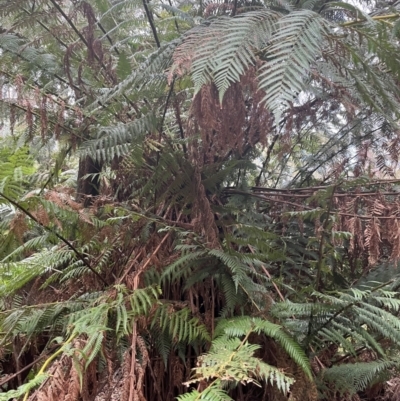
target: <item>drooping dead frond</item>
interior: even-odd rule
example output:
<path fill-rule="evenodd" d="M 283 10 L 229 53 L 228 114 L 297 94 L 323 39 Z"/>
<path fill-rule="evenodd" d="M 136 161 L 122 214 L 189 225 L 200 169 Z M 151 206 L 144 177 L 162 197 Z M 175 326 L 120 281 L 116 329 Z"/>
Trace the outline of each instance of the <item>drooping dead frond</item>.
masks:
<path fill-rule="evenodd" d="M 72 356 L 64 355 L 51 366 L 48 379 L 27 399 L 30 401 L 52 401 L 56 399 L 62 401 L 73 401 L 84 400 L 89 401 L 92 397 L 92 395 L 97 393 L 96 387 L 99 385 L 95 370 L 96 361 L 92 363 L 84 375 L 84 361 L 78 351 L 83 349 L 85 345 L 85 340 L 75 340 L 72 347 L 76 349 Z"/>
<path fill-rule="evenodd" d="M 268 136 L 271 132 L 273 123 L 272 116 L 264 107 L 262 103 L 263 93 L 258 90 L 254 73 L 254 69 L 249 69 L 242 77 L 241 81 L 232 85 L 228 88 L 221 103 L 216 86 L 212 84 L 204 86 L 194 98 L 191 109 L 191 115 L 192 119 L 190 133 L 192 135 L 200 135 L 202 140 L 202 152 L 205 161 L 223 160 L 233 155 L 240 157 L 258 144 L 266 145 Z"/>

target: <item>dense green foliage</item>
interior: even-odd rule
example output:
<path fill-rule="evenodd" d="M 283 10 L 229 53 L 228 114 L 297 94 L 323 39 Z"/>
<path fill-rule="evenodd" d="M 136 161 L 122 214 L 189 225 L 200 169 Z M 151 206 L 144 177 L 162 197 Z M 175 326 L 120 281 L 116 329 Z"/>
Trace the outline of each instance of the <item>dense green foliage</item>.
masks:
<path fill-rule="evenodd" d="M 13 399 L 78 401 L 110 399 L 150 401 L 193 400 L 375 400 L 377 396 L 389 400 L 400 366 L 400 269 L 400 203 L 398 199 L 398 176 L 400 93 L 400 4 L 334 2 L 327 0 L 194 2 L 114 0 L 0 0 L 0 401 Z"/>

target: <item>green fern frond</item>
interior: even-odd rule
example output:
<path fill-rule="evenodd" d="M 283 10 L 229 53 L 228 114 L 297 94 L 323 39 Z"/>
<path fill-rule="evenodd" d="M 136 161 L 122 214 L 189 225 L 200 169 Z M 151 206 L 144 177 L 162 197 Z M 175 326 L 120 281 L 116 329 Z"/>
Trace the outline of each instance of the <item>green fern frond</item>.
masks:
<path fill-rule="evenodd" d="M 223 262 L 225 266 L 229 268 L 232 273 L 235 284 L 237 289 L 242 278 L 247 277 L 247 264 L 243 262 L 242 258 L 237 255 L 232 255 L 229 253 L 218 249 L 214 249 L 209 251 L 209 255 L 214 256 Z"/>
<path fill-rule="evenodd" d="M 287 302 L 274 305 L 271 311 L 275 316 L 279 317 L 288 329 L 304 340 L 307 344 L 312 343 L 315 349 L 321 349 L 333 343 L 342 348 L 351 354 L 356 355 L 356 349 L 363 347 L 374 349 L 382 357 L 385 353 L 376 337 L 380 335 L 386 338 L 390 338 L 392 342 L 398 344 L 399 336 L 400 321 L 396 314 L 398 303 L 395 299 L 396 294 L 391 291 L 386 292 L 385 284 L 363 290 L 353 288 L 344 293 L 340 293 L 336 296 L 319 293 L 315 293 L 320 302 L 308 305 L 294 304 Z M 377 306 L 382 302 L 383 298 L 387 309 Z M 386 297 L 381 297 L 379 293 L 385 293 Z M 390 285 L 390 281 L 386 285 Z"/>
<path fill-rule="evenodd" d="M 191 317 L 191 313 L 188 308 L 184 308 L 178 311 L 172 311 L 170 305 L 168 304 L 158 307 L 152 320 L 152 327 L 158 325 L 163 332 L 168 332 L 171 338 L 174 343 L 180 343 L 184 342 L 188 343 L 201 342 L 209 340 L 209 334 L 207 328 L 195 317 Z"/>
<path fill-rule="evenodd" d="M 165 86 L 167 82 L 165 74 L 160 74 L 160 71 L 165 71 L 169 66 L 171 62 L 173 53 L 176 47 L 181 42 L 178 40 L 174 40 L 162 46 L 157 50 L 148 56 L 146 60 L 125 79 L 113 88 L 104 92 L 90 108 L 93 110 L 100 104 L 105 104 L 109 102 L 114 98 L 123 94 L 127 93 L 131 90 L 145 87 L 152 83 L 154 84 L 157 90 L 159 90 Z M 141 92 L 140 90 L 135 92 Z"/>
<path fill-rule="evenodd" d="M 192 270 L 192 262 L 196 261 L 203 258 L 206 254 L 206 251 L 194 251 L 183 255 L 174 262 L 165 268 L 161 276 L 162 283 L 165 283 L 166 281 L 175 280 L 179 279 L 181 277 L 185 277 L 189 276 Z"/>
<path fill-rule="evenodd" d="M 52 234 L 47 232 L 29 239 L 21 245 L 17 247 L 13 250 L 9 252 L 2 261 L 6 266 L 10 261 L 19 259 L 27 252 L 39 252 L 49 247 L 51 243 Z M 61 259 L 61 263 L 63 263 L 63 258 L 62 251 L 60 251 L 59 258 Z M 12 235 L 11 233 L 8 235 Z"/>
<path fill-rule="evenodd" d="M 196 27 L 188 32 L 182 45 L 177 48 L 174 57 L 177 61 L 177 65 L 173 65 L 171 69 L 172 72 L 179 67 L 179 63 L 186 58 L 192 59 L 191 72 L 195 92 L 199 91 L 203 85 L 214 81 L 218 89 L 220 102 L 231 83 L 239 81 L 241 76 L 255 60 L 254 49 L 259 48 L 268 41 L 275 28 L 275 24 L 279 17 L 279 13 L 269 10 L 262 10 L 242 14 L 232 19 L 222 17 L 206 25 Z"/>
<path fill-rule="evenodd" d="M 217 282 L 219 283 L 223 291 L 225 299 L 226 304 L 224 309 L 221 313 L 221 317 L 227 317 L 227 313 L 232 313 L 234 309 L 237 305 L 243 305 L 246 301 L 247 296 L 241 288 L 237 288 L 236 284 L 230 275 L 226 274 L 221 274 L 216 277 Z"/>
<path fill-rule="evenodd" d="M 101 350 L 104 337 L 104 331 L 100 330 L 95 334 L 90 336 L 85 346 L 82 350 L 82 354 L 85 359 L 85 368 L 87 368 L 99 353 Z"/>
<path fill-rule="evenodd" d="M 219 388 L 220 382 L 216 381 L 214 385 L 208 387 L 201 393 L 196 390 L 193 390 L 189 393 L 183 394 L 177 397 L 179 401 L 196 401 L 200 400 L 215 401 L 232 401 L 232 398 L 228 396 L 228 394 L 223 389 Z"/>
<path fill-rule="evenodd" d="M 41 264 L 39 259 L 34 257 L 29 257 L 20 262 L 8 263 L 3 267 L 8 268 L 13 268 L 14 272 L 11 278 L 5 282 L 3 281 L 0 287 L 0 296 L 7 296 L 12 294 L 36 277 L 44 273 L 47 269 L 46 264 L 42 263 Z"/>
<path fill-rule="evenodd" d="M 151 309 L 157 301 L 161 293 L 160 287 L 156 286 L 151 286 L 149 287 L 135 290 L 131 295 L 126 298 L 130 303 L 132 312 L 136 317 L 141 316 L 147 315 Z"/>
<path fill-rule="evenodd" d="M 151 132 L 157 127 L 157 120 L 152 112 L 151 113 L 129 124 L 121 124 L 114 127 L 100 127 L 96 139 L 89 140 L 84 142 L 80 149 L 80 152 L 82 156 L 88 155 L 96 160 L 103 161 L 111 161 L 116 157 L 121 157 L 125 155 L 130 151 L 130 147 L 141 143 L 146 133 Z"/>
<path fill-rule="evenodd" d="M 321 51 L 321 44 L 323 40 L 323 35 L 326 28 L 326 24 L 320 16 L 312 11 L 306 10 L 302 10 L 282 17 L 277 23 L 276 31 L 271 39 L 270 43 L 265 50 L 266 63 L 262 68 L 260 72 L 260 88 L 264 90 L 266 94 L 264 100 L 268 108 L 274 111 L 276 120 L 278 121 L 283 110 L 283 106 L 287 106 L 304 88 L 310 66 L 317 56 Z"/>
<path fill-rule="evenodd" d="M 259 318 L 245 316 L 234 318 L 221 320 L 218 324 L 215 330 L 215 337 L 219 337 L 223 333 L 228 336 L 238 337 L 247 335 L 248 332 L 263 333 L 277 341 L 294 361 L 295 361 L 311 379 L 312 375 L 309 361 L 301 346 L 282 330 L 282 327 L 270 322 L 270 321 Z"/>
<path fill-rule="evenodd" d="M 354 331 L 352 334 L 358 341 L 358 337 L 354 332 L 358 333 L 364 340 L 362 341 L 361 339 L 360 344 L 368 344 L 368 346 L 375 350 L 379 356 L 384 357 L 387 355 L 381 345 L 378 341 L 373 335 L 375 333 L 370 333 L 368 327 L 358 326 L 359 327 L 355 327 Z"/>
<path fill-rule="evenodd" d="M 168 332 L 161 329 L 157 330 L 156 326 L 150 329 L 150 332 L 154 341 L 156 349 L 163 361 L 165 366 L 167 366 L 168 360 L 170 356 L 170 353 L 173 347 L 171 336 Z"/>
<path fill-rule="evenodd" d="M 195 393 L 198 399 L 202 399 L 203 394 L 208 394 L 209 389 L 215 387 L 222 389 L 223 383 L 231 383 L 235 385 L 239 383 L 258 383 L 257 380 L 262 380 L 277 386 L 280 391 L 285 394 L 289 391 L 291 385 L 295 380 L 285 375 L 275 367 L 269 365 L 258 358 L 254 357 L 254 353 L 261 347 L 258 345 L 249 343 L 247 339 L 252 332 L 267 332 L 276 338 L 281 339 L 287 350 L 291 351 L 292 343 L 289 347 L 287 338 L 279 333 L 280 327 L 269 322 L 256 318 L 253 319 L 247 316 L 242 318 L 226 319 L 220 321 L 215 331 L 215 337 L 210 348 L 209 352 L 200 357 L 200 366 L 195 368 L 195 378 L 187 383 L 189 384 L 205 380 L 212 383 L 202 393 L 192 392 L 191 395 L 183 395 L 184 399 L 189 399 Z M 309 364 L 307 360 L 307 367 L 310 375 Z M 226 392 L 221 392 L 222 396 L 226 396 Z"/>
<path fill-rule="evenodd" d="M 8 401 L 13 399 L 17 399 L 31 390 L 35 388 L 45 381 L 49 376 L 48 374 L 42 373 L 44 374 L 37 375 L 31 380 L 24 384 L 20 386 L 19 386 L 17 390 L 10 390 L 4 393 L 0 393 L 0 401 Z"/>
<path fill-rule="evenodd" d="M 322 375 L 323 379 L 333 384 L 335 388 L 342 394 L 346 392 L 352 395 L 364 390 L 374 381 L 379 379 L 382 375 L 389 378 L 391 374 L 391 369 L 399 367 L 399 361 L 390 361 L 376 360 L 378 361 L 361 362 L 353 364 L 344 364 L 323 370 Z"/>
<path fill-rule="evenodd" d="M 351 343 L 345 336 L 347 333 L 343 335 L 341 330 L 335 330 L 335 329 L 331 327 L 332 328 L 324 328 L 319 331 L 319 334 L 323 337 L 325 341 L 329 341 L 342 347 L 345 351 L 351 353 L 349 354 L 355 355 L 355 349 L 353 345 Z"/>

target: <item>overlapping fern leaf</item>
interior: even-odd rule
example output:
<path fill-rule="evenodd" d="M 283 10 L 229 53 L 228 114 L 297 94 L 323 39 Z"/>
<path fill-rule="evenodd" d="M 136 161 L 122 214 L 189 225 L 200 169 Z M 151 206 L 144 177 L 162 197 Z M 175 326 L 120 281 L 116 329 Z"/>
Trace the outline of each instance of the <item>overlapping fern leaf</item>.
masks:
<path fill-rule="evenodd" d="M 338 88 L 346 104 L 355 100 L 369 103 L 374 110 L 381 111 L 384 104 L 389 105 L 392 112 L 397 113 L 397 100 L 392 91 L 397 90 L 392 77 L 382 72 L 387 68 L 399 71 L 399 61 L 397 56 L 391 57 L 394 53 L 398 54 L 398 46 L 386 24 L 379 19 L 373 19 L 352 5 L 350 15 L 364 15 L 363 19 L 352 24 L 351 21 L 343 22 L 343 18 L 330 18 L 329 10 L 340 14 L 346 7 L 332 6 L 320 14 L 306 6 L 302 9 L 294 8 L 284 12 L 266 6 L 263 10 L 242 13 L 232 18 L 221 17 L 194 28 L 184 35 L 182 44 L 177 47 L 171 71 L 180 75 L 190 72 L 196 94 L 203 86 L 212 82 L 217 86 L 221 103 L 227 89 L 233 82 L 239 82 L 241 78 L 250 67 L 257 64 L 259 88 L 264 92 L 264 104 L 274 114 L 277 121 L 293 102 L 301 103 L 300 94 L 310 94 L 316 97 L 333 95 Z"/>
<path fill-rule="evenodd" d="M 199 27 L 195 28 L 187 33 L 183 43 L 174 54 L 176 66 L 171 69 L 180 68 L 180 63 L 184 67 L 188 60 L 191 64 L 192 79 L 194 83 L 195 92 L 199 91 L 204 84 L 214 81 L 219 91 L 221 101 L 231 83 L 239 81 L 240 77 L 255 60 L 254 50 L 268 43 L 279 17 L 279 13 L 269 10 L 245 13 L 233 19 L 229 18 L 221 18 Z"/>
<path fill-rule="evenodd" d="M 278 22 L 273 36 L 268 43 L 265 49 L 262 49 L 266 62 L 260 70 L 259 83 L 261 89 L 265 91 L 266 95 L 264 99 L 268 108 L 274 111 L 278 120 L 285 107 L 306 87 L 306 80 L 309 80 L 308 74 L 311 64 L 321 52 L 321 45 L 327 26 L 323 19 L 317 14 L 308 10 L 301 10 L 281 17 Z"/>
<path fill-rule="evenodd" d="M 263 333 L 273 338 L 281 344 L 285 350 L 301 367 L 310 378 L 311 372 L 308 359 L 296 342 L 286 335 L 279 326 L 259 318 L 241 317 L 243 318 L 225 319 L 221 320 L 216 328 L 215 335 L 210 351 L 206 354 L 200 357 L 200 366 L 194 369 L 194 377 L 188 384 L 206 380 L 210 384 L 201 394 L 197 391 L 193 391 L 187 395 L 180 396 L 179 400 L 211 399 L 209 400 L 231 399 L 223 390 L 229 381 L 233 384 L 257 382 L 257 380 L 262 380 L 277 387 L 283 394 L 287 394 L 294 382 L 293 378 L 287 376 L 275 367 L 269 365 L 253 355 L 261 346 L 249 342 L 249 336 L 253 333 Z"/>
<path fill-rule="evenodd" d="M 398 371 L 400 361 L 396 360 L 387 361 L 385 360 L 375 360 L 377 361 L 361 362 L 350 364 L 345 364 L 334 366 L 325 370 L 322 374 L 324 380 L 334 386 L 334 389 L 338 391 L 342 394 L 346 393 L 352 395 L 364 390 L 372 384 L 381 382 L 388 379 Z"/>
<path fill-rule="evenodd" d="M 230 400 L 236 388 L 245 384 L 249 400 L 258 384 L 287 396 L 299 376 L 313 382 L 314 378 L 341 392 L 357 393 L 399 366 L 392 348 L 400 347 L 399 299 L 393 282 L 340 290 L 336 285 L 312 292 L 316 256 L 312 243 L 318 241 L 311 222 L 327 213 L 323 204 L 309 210 L 280 212 L 275 195 L 255 201 L 247 191 L 261 176 L 259 158 L 266 156 L 265 168 L 271 171 L 275 187 L 290 181 L 300 185 L 338 156 L 352 157 L 353 149 L 377 130 L 384 132 L 387 121 L 395 128 L 400 107 L 398 30 L 386 22 L 397 21 L 398 16 L 368 15 L 351 6 L 310 1 L 265 1 L 249 8 L 239 0 L 223 11 L 217 4 L 209 17 L 200 7 L 170 2 L 170 6 L 153 2 L 88 0 L 83 2 L 0 0 L 0 13 L 4 18 L 0 32 L 2 85 L 17 89 L 15 99 L 1 99 L 13 122 L 17 105 L 20 138 L 31 140 L 40 127 L 42 137 L 33 139 L 46 143 L 55 153 L 62 149 L 46 178 L 27 185 L 35 164 L 25 146 L 12 153 L 0 149 L 1 244 L 0 253 L 0 342 L 8 363 L 26 355 L 39 359 L 20 389 L 0 395 L 0 400 L 22 396 L 51 376 L 48 364 L 65 359 L 80 365 L 81 390 L 85 368 L 92 377 L 91 388 L 99 388 L 97 377 L 110 384 L 116 373 L 122 373 L 127 399 L 145 399 L 139 391 L 148 391 L 147 399 L 170 400 L 179 392 L 181 400 Z M 98 162 L 99 189 L 90 206 L 81 204 L 74 188 L 52 186 L 70 163 L 75 167 L 87 157 Z M 277 347 L 297 373 L 282 371 L 267 355 L 260 359 L 259 338 Z M 205 125 L 197 125 L 194 95 L 213 82 L 220 99 L 203 98 L 197 108 L 198 115 L 213 104 Z M 234 134 L 229 129 L 221 136 L 223 111 L 228 119 L 241 109 L 243 115 Z M 238 95 L 230 107 L 216 107 L 235 85 Z M 224 152 L 215 147 L 234 135 L 242 138 Z M 321 371 L 311 368 L 310 360 L 329 354 Z M 194 375 L 188 386 L 201 385 L 184 395 L 183 382 L 193 367 Z M 353 363 L 367 349 L 374 361 Z M 349 240 L 349 233 L 335 231 L 331 240 Z M 306 226 L 305 234 L 290 220 L 292 216 Z M 333 249 L 325 243 L 320 260 Z M 242 193 L 236 196 L 230 191 L 235 184 Z M 296 111 L 307 98 L 305 111 Z M 319 201 L 315 195 L 305 207 Z M 31 43 L 35 28 L 40 32 Z M 332 272 L 324 265 L 326 277 Z"/>
<path fill-rule="evenodd" d="M 396 293 L 390 290 L 389 283 L 384 283 L 369 290 L 352 289 L 347 292 L 340 293 L 335 296 L 317 293 L 314 294 L 318 302 L 303 304 L 287 302 L 277 304 L 271 310 L 299 340 L 307 346 L 311 346 L 314 351 L 319 352 L 332 346 L 337 350 L 341 349 L 347 357 L 356 357 L 361 350 L 368 349 L 382 357 L 389 356 L 380 341 L 384 338 L 389 340 L 392 347 L 398 346 L 400 339 L 399 333 L 400 321 L 396 314 L 399 309 L 400 302 Z M 344 372 L 347 368 L 340 366 L 334 368 L 333 372 Z M 336 359 L 347 359 L 342 357 L 339 352 Z M 392 366 L 397 364 L 392 360 Z M 366 381 L 361 382 L 366 385 Z"/>

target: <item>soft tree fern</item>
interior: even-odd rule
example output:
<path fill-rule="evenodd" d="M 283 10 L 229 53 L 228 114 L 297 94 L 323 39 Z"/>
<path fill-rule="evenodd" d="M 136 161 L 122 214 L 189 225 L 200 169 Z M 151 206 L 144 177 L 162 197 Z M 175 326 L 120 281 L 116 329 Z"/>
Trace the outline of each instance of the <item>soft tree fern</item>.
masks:
<path fill-rule="evenodd" d="M 360 394 L 376 383 L 383 383 L 397 372 L 400 341 L 399 299 L 400 211 L 396 176 L 400 143 L 398 134 L 399 86 L 398 4 L 364 11 L 351 4 L 320 1 L 149 2 L 98 0 L 74 1 L 38 0 L 0 0 L 0 355 L 0 401 L 20 397 L 32 400 L 86 400 L 104 397 L 143 401 L 288 399 L 297 400 L 333 399 Z"/>

